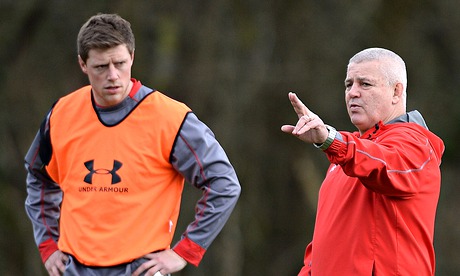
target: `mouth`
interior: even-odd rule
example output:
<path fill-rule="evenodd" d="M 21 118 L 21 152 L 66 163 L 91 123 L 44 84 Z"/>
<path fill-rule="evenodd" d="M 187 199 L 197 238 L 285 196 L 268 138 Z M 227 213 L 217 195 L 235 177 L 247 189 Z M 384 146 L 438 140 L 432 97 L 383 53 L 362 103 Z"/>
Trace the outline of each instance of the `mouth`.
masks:
<path fill-rule="evenodd" d="M 352 111 L 356 111 L 356 110 L 361 108 L 361 106 L 357 104 L 353 103 L 351 104 L 349 104 L 349 110 Z"/>
<path fill-rule="evenodd" d="M 105 89 L 105 90 L 112 93 L 118 92 L 116 91 L 121 87 L 119 86 L 107 86 L 103 88 Z"/>

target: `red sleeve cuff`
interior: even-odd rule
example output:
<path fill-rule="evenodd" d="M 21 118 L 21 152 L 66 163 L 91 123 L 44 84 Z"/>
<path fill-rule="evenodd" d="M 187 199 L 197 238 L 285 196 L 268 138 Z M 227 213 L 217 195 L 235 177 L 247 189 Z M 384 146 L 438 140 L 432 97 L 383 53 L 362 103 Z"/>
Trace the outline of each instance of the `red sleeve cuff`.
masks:
<path fill-rule="evenodd" d="M 195 266 L 198 266 L 202 259 L 206 251 L 206 250 L 197 244 L 186 237 L 180 241 L 174 246 L 173 250 L 184 259 L 189 263 Z"/>
<path fill-rule="evenodd" d="M 58 250 L 58 247 L 56 242 L 51 238 L 41 243 L 38 247 L 43 263 L 45 263 L 48 258 L 56 251 Z"/>

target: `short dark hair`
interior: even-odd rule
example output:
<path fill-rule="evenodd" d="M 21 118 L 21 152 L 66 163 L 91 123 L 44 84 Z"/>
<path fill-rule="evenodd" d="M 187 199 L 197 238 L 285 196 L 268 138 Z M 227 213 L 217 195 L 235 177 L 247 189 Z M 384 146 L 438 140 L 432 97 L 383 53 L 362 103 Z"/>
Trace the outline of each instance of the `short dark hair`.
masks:
<path fill-rule="evenodd" d="M 82 26 L 77 37 L 77 51 L 83 61 L 86 62 L 90 49 L 106 49 L 125 44 L 130 54 L 134 53 L 135 45 L 135 41 L 133 33 L 131 29 L 131 24 L 126 20 L 116 14 L 104 14 L 100 13 L 89 18 Z"/>

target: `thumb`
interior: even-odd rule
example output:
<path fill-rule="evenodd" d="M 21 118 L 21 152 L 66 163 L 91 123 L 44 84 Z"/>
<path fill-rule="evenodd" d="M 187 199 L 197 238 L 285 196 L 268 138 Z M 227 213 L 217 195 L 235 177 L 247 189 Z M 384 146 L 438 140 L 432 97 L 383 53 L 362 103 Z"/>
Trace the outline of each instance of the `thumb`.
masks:
<path fill-rule="evenodd" d="M 284 125 L 281 127 L 281 131 L 285 132 L 286 133 L 292 134 L 292 130 L 293 131 L 295 127 L 291 125 Z"/>

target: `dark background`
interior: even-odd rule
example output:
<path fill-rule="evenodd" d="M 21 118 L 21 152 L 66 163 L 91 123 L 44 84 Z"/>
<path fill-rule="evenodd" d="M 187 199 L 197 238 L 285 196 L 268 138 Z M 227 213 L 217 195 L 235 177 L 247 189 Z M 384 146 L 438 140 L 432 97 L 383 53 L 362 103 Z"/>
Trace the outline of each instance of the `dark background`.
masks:
<path fill-rule="evenodd" d="M 436 221 L 435 246 L 437 257 L 437 275 L 460 275 L 460 234 L 458 188 L 460 99 L 458 92 L 460 85 L 460 6 L 455 0 L 359 0 L 353 1 L 315 0 L 295 1 L 291 0 L 129 1 L 0 0 L 0 189 L 0 275 L 45 275 L 34 241 L 31 226 L 24 212 L 25 188 L 25 174 L 23 159 L 44 115 L 55 100 L 87 83 L 77 64 L 76 37 L 80 26 L 92 15 L 98 12 L 117 13 L 131 22 L 136 38 L 136 54 L 132 75 L 144 83 L 188 104 L 201 119 L 212 128 L 237 170 L 243 189 L 241 199 L 229 222 L 208 251 L 199 269 L 189 266 L 178 275 L 296 275 L 302 265 L 305 246 L 310 241 L 314 223 L 317 192 L 328 164 L 321 152 L 280 131 L 281 124 L 297 122 L 287 97 L 289 91 L 296 91 L 303 101 L 326 122 L 341 130 L 354 130 L 345 110 L 343 82 L 348 59 L 363 48 L 378 46 L 391 49 L 403 57 L 408 69 L 408 110 L 418 109 L 424 116 L 431 130 L 444 140 L 446 148 L 441 169 L 443 173 L 442 188 Z M 192 218 L 194 204 L 200 194 L 188 187 L 184 191 L 183 206 L 177 235 Z"/>

